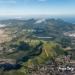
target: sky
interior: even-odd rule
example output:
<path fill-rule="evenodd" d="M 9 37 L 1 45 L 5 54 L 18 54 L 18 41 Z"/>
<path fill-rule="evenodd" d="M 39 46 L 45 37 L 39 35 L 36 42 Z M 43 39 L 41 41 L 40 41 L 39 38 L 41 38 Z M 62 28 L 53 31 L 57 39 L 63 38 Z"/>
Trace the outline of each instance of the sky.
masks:
<path fill-rule="evenodd" d="M 69 16 L 67 15 L 71 16 L 69 15 L 75 15 L 75 0 L 0 0 L 0 16 L 22 16 L 37 15 L 57 15 L 55 16 L 62 15 L 63 16 L 64 15 Z"/>

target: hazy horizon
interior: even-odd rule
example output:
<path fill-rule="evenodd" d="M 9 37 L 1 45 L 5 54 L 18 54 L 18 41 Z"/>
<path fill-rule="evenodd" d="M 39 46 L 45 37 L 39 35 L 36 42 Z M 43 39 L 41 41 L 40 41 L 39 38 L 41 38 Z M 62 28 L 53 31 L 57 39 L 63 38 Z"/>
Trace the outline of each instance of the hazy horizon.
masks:
<path fill-rule="evenodd" d="M 62 15 L 64 16 L 59 16 L 53 15 L 55 16 L 49 15 L 28 15 L 30 16 L 26 15 L 28 16 L 0 16 L 0 20 L 15 19 L 20 19 L 20 20 L 24 19 L 22 20 L 29 19 L 33 19 L 31 18 L 36 19 L 53 19 L 51 18 L 57 19 L 61 19 L 67 22 L 74 23 L 75 23 L 75 16 L 68 16 Z"/>
<path fill-rule="evenodd" d="M 58 16 L 71 16 L 75 15 L 75 9 L 74 11 L 75 7 L 75 3 L 74 5 L 75 1 L 75 0 L 0 0 L 0 8 L 1 12 L 0 10 L 0 16 L 13 16 L 11 17 L 16 16 L 21 16 L 19 15 L 24 16 L 39 15 L 48 15 L 55 16 L 53 15 Z"/>

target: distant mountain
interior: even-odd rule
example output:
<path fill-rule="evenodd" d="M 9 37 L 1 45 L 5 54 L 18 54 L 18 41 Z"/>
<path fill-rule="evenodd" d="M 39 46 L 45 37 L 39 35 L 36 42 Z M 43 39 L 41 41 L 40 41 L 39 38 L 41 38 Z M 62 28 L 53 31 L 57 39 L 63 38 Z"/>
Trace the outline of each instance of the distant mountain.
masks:
<path fill-rule="evenodd" d="M 25 30 L 29 29 L 27 30 L 31 29 L 37 31 L 32 34 L 47 36 L 58 36 L 64 33 L 64 32 L 71 31 L 75 30 L 75 24 L 70 23 L 63 21 L 65 20 L 59 19 L 35 19 L 31 18 L 33 19 L 24 20 L 12 19 L 4 20 L 0 20 L 0 24 L 3 24 L 8 26 L 8 29 L 10 27 L 14 29 L 16 28 L 16 32 L 17 30 L 17 29 L 21 31 L 27 29 Z"/>

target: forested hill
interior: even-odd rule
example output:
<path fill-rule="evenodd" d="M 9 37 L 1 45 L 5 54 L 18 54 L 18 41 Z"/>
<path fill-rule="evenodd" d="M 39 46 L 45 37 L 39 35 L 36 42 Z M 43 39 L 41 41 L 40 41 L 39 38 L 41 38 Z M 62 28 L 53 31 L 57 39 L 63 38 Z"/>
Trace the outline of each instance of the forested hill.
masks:
<path fill-rule="evenodd" d="M 70 32 L 71 31 L 75 31 L 75 25 L 71 23 L 66 22 L 60 19 L 34 19 L 22 20 L 15 19 L 11 19 L 7 20 L 0 20 L 0 25 L 2 26 L 3 24 L 3 27 L 0 28 L 0 42 L 1 40 L 0 45 L 0 58 L 1 58 L 0 60 L 3 61 L 1 64 L 4 63 L 2 68 L 4 68 L 6 70 L 12 68 L 12 70 L 14 65 L 12 66 L 11 67 L 11 63 L 14 64 L 16 63 L 21 65 L 22 63 L 22 68 L 18 69 L 20 70 L 15 71 L 17 70 L 6 71 L 6 72 L 0 70 L 0 73 L 3 73 L 4 72 L 4 75 L 13 75 L 11 74 L 19 75 L 21 71 L 21 74 L 24 75 L 28 75 L 26 74 L 30 71 L 27 71 L 32 67 L 34 69 L 35 69 L 34 66 L 38 65 L 40 66 L 42 64 L 47 64 L 45 63 L 51 64 L 48 62 L 55 62 L 52 60 L 54 60 L 59 57 L 60 59 L 64 54 L 65 56 L 65 53 L 64 48 L 71 47 L 75 46 L 75 44 L 72 45 L 73 42 L 72 42 L 70 38 L 65 36 L 64 33 Z M 10 63 L 5 65 L 7 66 L 5 66 L 4 67 L 5 63 Z"/>
<path fill-rule="evenodd" d="M 6 25 L 7 28 L 9 28 L 9 30 L 14 30 L 11 32 L 15 32 L 13 31 L 18 32 L 20 29 L 20 32 L 25 31 L 31 31 L 28 33 L 30 36 L 30 32 L 34 32 L 32 34 L 44 36 L 53 36 L 54 37 L 62 35 L 60 36 L 62 36 L 64 32 L 70 31 L 74 31 L 75 29 L 75 24 L 70 23 L 63 21 L 65 20 L 59 19 L 31 19 L 23 20 L 13 19 L 10 19 L 6 20 L 0 20 L 0 24 L 2 24 Z"/>
<path fill-rule="evenodd" d="M 74 24 L 63 21 L 65 20 L 59 19 L 33 19 L 23 20 L 13 19 L 10 19 L 6 20 L 0 20 L 0 24 L 5 24 L 9 26 L 17 26 L 15 25 L 23 27 L 21 26 L 24 26 L 26 28 L 45 28 L 43 29 L 47 28 L 51 28 L 49 29 L 54 28 L 54 29 L 57 28 L 62 30 L 67 29 L 65 30 L 70 30 L 74 29 L 75 25 L 74 27 Z"/>

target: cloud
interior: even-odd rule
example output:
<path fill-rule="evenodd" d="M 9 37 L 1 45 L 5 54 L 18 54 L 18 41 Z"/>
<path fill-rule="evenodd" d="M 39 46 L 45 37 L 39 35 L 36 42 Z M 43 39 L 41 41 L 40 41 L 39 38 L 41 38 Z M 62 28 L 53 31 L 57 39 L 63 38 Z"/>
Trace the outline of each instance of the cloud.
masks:
<path fill-rule="evenodd" d="M 46 0 L 37 0 L 40 2 L 44 2 L 48 0 Z"/>
<path fill-rule="evenodd" d="M 49 0 L 26 0 L 28 1 L 33 1 L 44 2 L 48 1 Z M 25 1 L 27 1 L 25 0 L 23 0 Z"/>
<path fill-rule="evenodd" d="M 14 0 L 0 0 L 0 3 L 10 3 L 14 4 L 18 1 Z"/>

